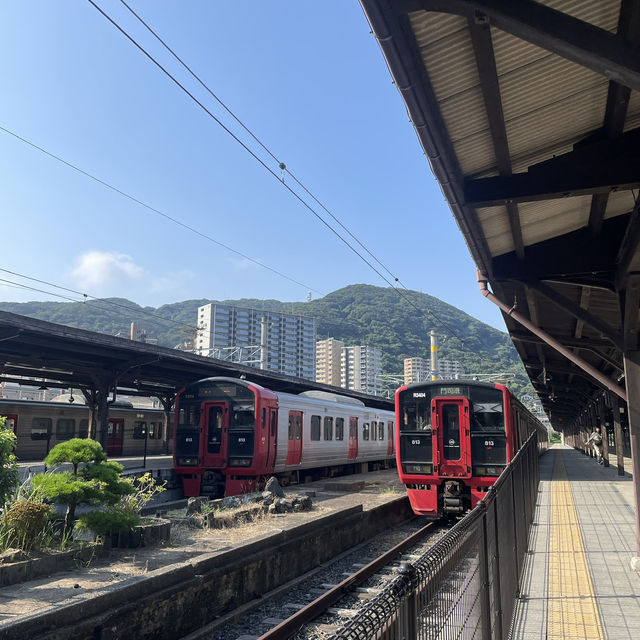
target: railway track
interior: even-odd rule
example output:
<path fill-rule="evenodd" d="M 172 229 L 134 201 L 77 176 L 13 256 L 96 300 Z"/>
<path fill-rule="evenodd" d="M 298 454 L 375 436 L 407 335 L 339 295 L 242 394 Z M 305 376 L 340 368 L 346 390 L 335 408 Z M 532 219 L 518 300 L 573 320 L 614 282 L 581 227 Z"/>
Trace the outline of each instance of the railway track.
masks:
<path fill-rule="evenodd" d="M 425 518 L 415 518 L 397 527 L 379 535 L 307 574 L 250 604 L 209 626 L 209 631 L 202 630 L 187 637 L 191 640 L 284 640 L 290 638 L 301 640 L 328 638 L 369 599 L 377 594 L 387 581 L 394 577 L 403 561 L 409 561 L 423 553 L 447 531 L 438 521 L 425 524 Z"/>

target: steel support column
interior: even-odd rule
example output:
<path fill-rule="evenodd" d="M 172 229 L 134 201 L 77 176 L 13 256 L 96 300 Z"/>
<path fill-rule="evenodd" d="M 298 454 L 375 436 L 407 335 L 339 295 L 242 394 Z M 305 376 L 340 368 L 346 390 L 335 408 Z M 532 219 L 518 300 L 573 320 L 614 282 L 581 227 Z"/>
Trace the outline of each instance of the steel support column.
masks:
<path fill-rule="evenodd" d="M 624 444 L 622 428 L 620 417 L 620 411 L 619 400 L 615 394 L 610 393 L 609 396 L 612 408 L 612 414 L 616 452 L 618 472 L 618 475 L 623 476 L 624 474 Z"/>
<path fill-rule="evenodd" d="M 605 467 L 610 467 L 609 458 L 609 449 L 608 438 L 609 430 L 607 426 L 606 415 L 606 407 L 604 398 L 603 394 L 598 401 L 598 411 L 603 441 L 603 463 Z"/>
<path fill-rule="evenodd" d="M 628 403 L 628 413 L 634 494 L 636 534 L 636 556 L 631 563 L 635 569 L 640 569 L 640 510 L 639 506 L 640 494 L 640 351 L 625 351 L 624 356 L 624 364 Z"/>

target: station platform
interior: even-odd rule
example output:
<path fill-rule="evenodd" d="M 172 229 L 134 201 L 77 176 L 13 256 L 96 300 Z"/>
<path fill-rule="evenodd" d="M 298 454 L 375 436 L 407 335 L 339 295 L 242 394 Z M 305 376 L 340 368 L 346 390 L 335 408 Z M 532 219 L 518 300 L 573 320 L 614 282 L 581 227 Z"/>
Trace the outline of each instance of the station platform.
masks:
<path fill-rule="evenodd" d="M 512 638 L 520 640 L 569 640 L 598 639 L 635 640 L 640 637 L 640 573 L 631 569 L 631 559 L 636 557 L 633 484 L 630 475 L 618 476 L 616 467 L 602 467 L 593 459 L 569 447 L 556 445 L 540 459 L 540 483 L 536 513 L 529 541 L 529 550 L 524 567 L 520 598 L 517 604 Z"/>

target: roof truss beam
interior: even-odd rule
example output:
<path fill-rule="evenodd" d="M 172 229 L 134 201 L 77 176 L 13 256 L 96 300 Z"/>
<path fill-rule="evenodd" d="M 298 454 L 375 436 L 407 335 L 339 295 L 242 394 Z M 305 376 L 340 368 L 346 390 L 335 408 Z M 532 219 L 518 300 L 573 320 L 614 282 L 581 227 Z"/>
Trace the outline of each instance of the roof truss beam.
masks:
<path fill-rule="evenodd" d="M 640 187 L 640 173 L 637 168 L 640 164 L 640 129 L 635 129 L 612 140 L 603 140 L 584 146 L 578 146 L 570 152 L 530 167 L 527 172 L 480 179 L 465 179 L 464 184 L 464 198 L 467 205 L 475 207 L 485 207 L 598 193 L 608 193 L 615 190 L 628 190 Z"/>
<path fill-rule="evenodd" d="M 494 27 L 572 61 L 633 90 L 640 90 L 640 56 L 637 48 L 623 37 L 532 0 L 427 0 L 417 0 L 407 5 L 426 10 L 461 14 L 471 18 L 478 15 L 486 16 Z"/>
<path fill-rule="evenodd" d="M 623 336 L 613 328 L 589 312 L 557 292 L 547 285 L 539 281 L 527 281 L 526 285 L 549 300 L 557 306 L 563 311 L 578 320 L 589 326 L 611 342 L 618 349 L 623 350 Z"/>

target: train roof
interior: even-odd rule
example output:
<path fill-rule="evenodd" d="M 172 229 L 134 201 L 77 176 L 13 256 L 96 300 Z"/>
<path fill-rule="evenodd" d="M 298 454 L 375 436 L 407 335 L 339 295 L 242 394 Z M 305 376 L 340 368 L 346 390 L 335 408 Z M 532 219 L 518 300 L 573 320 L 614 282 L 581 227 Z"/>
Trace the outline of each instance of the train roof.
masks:
<path fill-rule="evenodd" d="M 318 390 L 309 390 L 297 394 L 300 396 L 321 400 L 327 402 L 331 402 L 362 407 L 366 406 L 365 403 L 357 399 L 329 392 Z"/>

